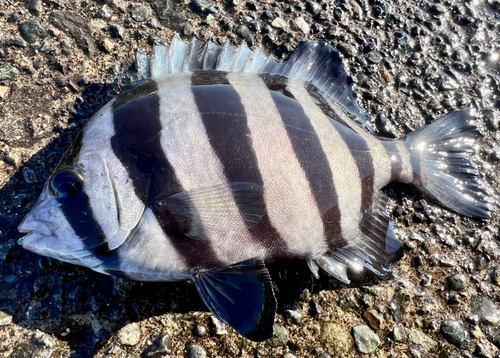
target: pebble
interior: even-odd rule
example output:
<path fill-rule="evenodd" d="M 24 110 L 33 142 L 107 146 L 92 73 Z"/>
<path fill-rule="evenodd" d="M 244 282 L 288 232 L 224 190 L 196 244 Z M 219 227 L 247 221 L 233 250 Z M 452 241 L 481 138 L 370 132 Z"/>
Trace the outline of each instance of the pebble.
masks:
<path fill-rule="evenodd" d="M 286 321 L 289 325 L 293 324 L 297 325 L 301 323 L 303 317 L 302 316 L 302 315 L 299 311 L 295 310 L 286 310 L 283 315 Z"/>
<path fill-rule="evenodd" d="M 437 346 L 437 342 L 421 331 L 417 329 L 413 328 L 411 328 L 408 337 L 409 339 L 412 343 L 421 345 L 427 352 Z"/>
<path fill-rule="evenodd" d="M 441 333 L 446 340 L 450 343 L 461 349 L 469 349 L 471 346 L 471 344 L 468 331 L 464 325 L 456 320 L 449 319 L 442 322 L 441 327 Z"/>
<path fill-rule="evenodd" d="M 370 327 L 376 330 L 383 328 L 384 324 L 384 320 L 383 315 L 382 315 L 374 309 L 371 309 L 364 312 L 363 316 L 367 321 Z"/>
<path fill-rule="evenodd" d="M 446 282 L 448 286 L 451 290 L 458 291 L 462 291 L 466 288 L 466 284 L 467 280 L 465 275 L 461 274 L 456 274 L 454 275 L 449 276 L 446 278 Z"/>
<path fill-rule="evenodd" d="M 375 351 L 381 343 L 380 339 L 376 333 L 371 330 L 369 326 L 365 325 L 361 325 L 353 328 L 352 332 L 355 346 L 358 351 L 362 353 L 371 353 Z"/>
<path fill-rule="evenodd" d="M 218 336 L 226 335 L 228 332 L 226 328 L 226 325 L 219 320 L 219 319 L 214 316 L 210 316 L 209 321 L 209 326 L 211 331 L 213 335 Z"/>
<path fill-rule="evenodd" d="M 272 337 L 266 341 L 267 344 L 273 348 L 285 346 L 287 343 L 289 339 L 289 334 L 285 327 L 282 326 L 278 324 L 274 324 L 274 333 Z"/>
<path fill-rule="evenodd" d="M 251 47 L 255 45 L 255 40 L 254 36 L 250 30 L 246 25 L 240 25 L 237 30 L 237 34 L 248 43 L 246 44 Z"/>
<path fill-rule="evenodd" d="M 111 53 L 113 50 L 114 46 L 114 42 L 111 40 L 107 38 L 105 38 L 102 43 L 102 45 L 104 49 L 107 53 Z"/>
<path fill-rule="evenodd" d="M 404 327 L 396 326 L 393 328 L 392 335 L 393 339 L 397 342 L 402 342 L 406 340 L 406 335 L 403 328 Z"/>
<path fill-rule="evenodd" d="M 198 337 L 204 337 L 208 334 L 208 330 L 206 326 L 198 324 L 197 324 L 194 329 L 192 334 Z"/>
<path fill-rule="evenodd" d="M 40 23 L 38 19 L 29 19 L 19 25 L 19 29 L 20 33 L 24 40 L 31 44 L 32 43 L 42 40 L 48 36 L 47 32 L 44 26 Z"/>
<path fill-rule="evenodd" d="M 10 87 L 8 86 L 0 86 L 0 99 L 2 99 L 2 100 L 6 98 L 10 90 Z"/>
<path fill-rule="evenodd" d="M 24 48 L 28 46 L 28 42 L 23 39 L 23 38 L 19 36 L 16 36 L 8 40 L 4 43 L 9 46 L 14 46 L 22 48 Z"/>
<path fill-rule="evenodd" d="M 477 295 L 477 296 L 472 297 L 470 307 L 471 305 L 471 314 L 478 317 L 478 320 L 488 325 L 495 324 L 500 321 L 500 308 L 498 304 L 486 296 L 481 296 Z"/>
<path fill-rule="evenodd" d="M 43 52 L 47 52 L 50 48 L 50 44 L 49 41 L 44 41 L 41 46 L 40 45 L 39 51 L 43 53 Z"/>
<path fill-rule="evenodd" d="M 271 26 L 278 29 L 282 29 L 286 27 L 286 21 L 279 17 L 277 17 L 272 21 Z"/>
<path fill-rule="evenodd" d="M 38 16 L 42 15 L 44 11 L 43 4 L 42 0 L 35 0 L 31 2 L 29 6 L 29 10 L 33 15 Z"/>
<path fill-rule="evenodd" d="M 96 16 L 105 20 L 107 20 L 111 18 L 112 12 L 111 8 L 107 5 L 105 4 L 99 9 L 96 15 Z"/>
<path fill-rule="evenodd" d="M 125 32 L 125 28 L 119 24 L 112 24 L 109 29 L 110 29 L 110 32 L 113 37 L 123 39 L 124 37 Z"/>
<path fill-rule="evenodd" d="M 31 169 L 27 167 L 23 167 L 22 172 L 24 179 L 28 184 L 32 184 L 37 182 L 37 178 L 35 172 Z"/>
<path fill-rule="evenodd" d="M 120 329 L 117 333 L 117 337 L 120 343 L 124 345 L 133 346 L 137 345 L 140 341 L 141 337 L 141 330 L 138 323 L 134 322 L 127 325 Z"/>
<path fill-rule="evenodd" d="M 149 19 L 149 9 L 146 7 L 140 6 L 136 6 L 138 7 L 133 7 L 131 11 L 131 18 L 138 22 L 143 22 Z"/>
<path fill-rule="evenodd" d="M 492 270 L 490 276 L 491 282 L 496 285 L 499 286 L 500 286 L 500 266 L 495 266 Z"/>
<path fill-rule="evenodd" d="M 54 26 L 68 34 L 74 39 L 76 44 L 86 55 L 91 56 L 95 54 L 97 47 L 93 36 L 90 30 L 88 20 L 79 15 L 75 12 L 69 11 L 54 11 L 49 15 L 49 20 Z"/>
<path fill-rule="evenodd" d="M 10 324 L 11 323 L 12 323 L 13 316 L 12 315 L 5 312 L 1 310 L 0 311 L 0 326 L 5 326 Z"/>
<path fill-rule="evenodd" d="M 309 314 L 313 317 L 315 317 L 319 315 L 323 312 L 323 310 L 321 306 L 317 300 L 314 299 L 309 302 Z"/>
<path fill-rule="evenodd" d="M 186 348 L 187 358 L 206 358 L 207 356 L 207 352 L 204 347 L 201 346 L 195 343 L 190 343 Z"/>
<path fill-rule="evenodd" d="M 19 72 L 19 71 L 16 67 L 6 64 L 8 65 L 1 66 L 0 69 L 0 81 L 9 80 L 14 78 Z"/>
<path fill-rule="evenodd" d="M 309 35 L 310 31 L 310 27 L 309 24 L 305 21 L 303 17 L 298 17 L 300 18 L 295 19 L 295 23 L 298 27 L 305 35 Z"/>
<path fill-rule="evenodd" d="M 212 4 L 207 1 L 201 0 L 193 0 L 191 3 L 192 8 L 196 11 L 203 14 L 210 13 L 215 14 L 219 12 L 218 8 Z"/>
<path fill-rule="evenodd" d="M 203 21 L 202 20 L 202 25 L 205 25 L 210 26 L 214 24 L 215 23 L 215 19 L 214 15 L 210 14 L 209 13 Z"/>
<path fill-rule="evenodd" d="M 168 334 L 164 334 L 158 338 L 153 344 L 154 345 L 149 346 L 143 354 L 146 357 L 153 357 L 157 355 L 167 354 L 171 354 L 172 352 L 172 343 L 171 338 Z"/>

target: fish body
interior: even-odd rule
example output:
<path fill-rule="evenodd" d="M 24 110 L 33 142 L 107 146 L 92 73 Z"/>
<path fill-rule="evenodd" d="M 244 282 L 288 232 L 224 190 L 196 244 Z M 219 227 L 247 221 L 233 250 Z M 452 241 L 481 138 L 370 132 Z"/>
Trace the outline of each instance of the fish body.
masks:
<path fill-rule="evenodd" d="M 98 111 L 80 133 L 49 180 L 38 202 L 19 227 L 20 231 L 28 234 L 21 243 L 26 249 L 101 272 L 143 281 L 193 280 L 202 298 L 213 313 L 250 339 L 263 340 L 271 335 L 276 306 L 272 284 L 264 262 L 294 258 L 305 259 L 316 276 L 319 268 L 347 283 L 347 268 L 366 268 L 382 279 L 392 278 L 390 265 L 402 256 L 401 245 L 394 235 L 394 227 L 385 209 L 387 198 L 379 191 L 390 182 L 412 183 L 443 204 L 464 215 L 488 218 L 489 209 L 470 160 L 478 133 L 470 119 L 468 110 L 457 111 L 409 135 L 406 141 L 381 141 L 357 124 L 366 122 L 366 113 L 358 107 L 338 54 L 329 46 L 320 42 L 304 43 L 284 66 L 243 48 L 233 51 L 210 44 L 193 41 L 190 52 L 176 39 L 170 49 L 156 48 L 145 80 L 111 101 Z M 251 308 L 245 313 L 238 308 L 242 303 Z"/>

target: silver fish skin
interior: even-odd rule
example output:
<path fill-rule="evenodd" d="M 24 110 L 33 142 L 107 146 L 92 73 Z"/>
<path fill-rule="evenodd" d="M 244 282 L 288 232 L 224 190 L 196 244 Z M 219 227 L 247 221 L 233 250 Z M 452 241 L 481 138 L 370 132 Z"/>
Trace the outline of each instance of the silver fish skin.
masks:
<path fill-rule="evenodd" d="M 271 335 L 276 303 L 265 261 L 305 259 L 315 276 L 322 270 L 344 282 L 349 283 L 347 269 L 367 269 L 380 279 L 393 278 L 390 266 L 403 255 L 386 208 L 388 199 L 379 191 L 391 182 L 412 183 L 434 200 L 463 215 L 485 219 L 490 215 L 489 201 L 472 162 L 479 134 L 468 109 L 454 112 L 408 135 L 405 141 L 381 140 L 369 133 L 368 116 L 357 104 L 350 80 L 336 51 L 322 41 L 303 43 L 286 63 L 280 63 L 244 47 L 221 46 L 195 39 L 188 45 L 175 38 L 170 48 L 156 47 L 152 59 L 138 53 L 138 64 L 144 79 L 132 89 L 113 99 L 96 113 L 80 133 L 47 183 L 40 198 L 19 227 L 20 232 L 29 234 L 21 240 L 24 249 L 101 272 L 143 281 L 193 280 L 210 310 L 251 340 L 263 340 Z M 245 304 L 255 308 L 252 314 L 238 313 L 235 304 Z M 243 297 L 244 287 L 256 291 L 255 298 Z"/>

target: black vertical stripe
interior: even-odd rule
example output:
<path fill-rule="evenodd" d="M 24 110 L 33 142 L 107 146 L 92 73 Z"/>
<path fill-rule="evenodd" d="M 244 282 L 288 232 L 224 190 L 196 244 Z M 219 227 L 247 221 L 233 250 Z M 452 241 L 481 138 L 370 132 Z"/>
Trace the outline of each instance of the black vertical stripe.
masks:
<path fill-rule="evenodd" d="M 222 164 L 225 176 L 229 183 L 241 182 L 246 183 L 255 183 L 262 187 L 264 185 L 250 136 L 245 109 L 237 92 L 229 83 L 227 79 L 227 73 L 218 71 L 197 71 L 192 74 L 192 91 L 211 146 Z M 271 256 L 283 256 L 287 251 L 287 244 L 272 225 L 267 214 L 264 214 L 259 224 L 248 228 L 254 240 L 267 249 Z M 263 195 L 253 196 L 253 200 L 260 200 L 254 206 L 266 208 Z M 235 200 L 241 215 L 245 216 L 241 201 Z"/>
<path fill-rule="evenodd" d="M 361 180 L 362 190 L 361 212 L 365 212 L 373 202 L 374 191 L 374 173 L 373 158 L 366 141 L 352 129 L 350 125 L 344 121 L 338 113 L 325 100 L 320 90 L 309 82 L 305 87 L 317 105 L 322 111 L 332 122 L 332 123 L 343 138 L 356 162 Z"/>
<path fill-rule="evenodd" d="M 109 247 L 104 233 L 99 223 L 95 218 L 89 198 L 85 191 L 85 183 L 83 183 L 82 190 L 75 195 L 67 197 L 58 197 L 56 200 L 58 201 L 66 219 L 77 235 L 82 241 L 86 249 L 93 253 L 98 254 L 103 251 L 109 251 Z M 63 156 L 56 169 L 49 180 L 52 181 L 58 174 L 67 170 L 74 171 L 74 163 L 76 158 L 82 147 L 85 131 L 83 128 L 78 134 L 70 147 Z M 50 191 L 56 193 L 51 186 Z"/>
<path fill-rule="evenodd" d="M 160 100 L 157 92 L 158 88 L 155 81 L 150 81 L 118 98 L 114 104 L 113 118 L 115 134 L 111 139 L 112 150 L 124 166 L 133 182 L 135 193 L 147 207 L 151 207 L 166 236 L 170 239 L 172 245 L 190 268 L 199 267 L 209 268 L 221 265 L 209 241 L 205 240 L 199 240 L 195 241 L 187 238 L 181 233 L 183 229 L 178 221 L 169 219 L 169 213 L 162 211 L 162 207 L 154 204 L 159 197 L 164 198 L 185 191 L 176 176 L 173 168 L 166 157 L 160 142 L 162 126 L 160 119 Z"/>
<path fill-rule="evenodd" d="M 337 193 L 333 181 L 332 169 L 329 164 L 327 156 L 313 127 L 303 108 L 286 87 L 286 78 L 266 75 L 262 77 L 268 88 L 275 104 L 285 125 L 286 130 L 296 156 L 305 173 L 317 206 L 323 221 L 325 233 L 331 251 L 347 245 L 341 230 L 341 213 L 338 203 Z"/>

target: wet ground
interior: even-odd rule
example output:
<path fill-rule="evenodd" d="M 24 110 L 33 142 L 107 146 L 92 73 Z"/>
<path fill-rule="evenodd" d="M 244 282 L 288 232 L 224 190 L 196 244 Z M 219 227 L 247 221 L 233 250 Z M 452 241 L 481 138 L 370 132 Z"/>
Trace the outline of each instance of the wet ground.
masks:
<path fill-rule="evenodd" d="M 187 41 L 195 34 L 205 40 L 212 35 L 216 42 L 246 43 L 284 60 L 301 40 L 326 39 L 342 53 L 362 104 L 369 112 L 380 135 L 398 138 L 456 109 L 471 107 L 477 112 L 482 138 L 477 161 L 481 176 L 494 196 L 499 190 L 500 40 L 500 1 L 385 1 L 381 0 L 321 1 L 251 1 L 229 0 L 222 2 L 155 0 L 129 2 L 118 0 L 94 1 L 40 0 L 28 1 L 0 0 L 0 357 L 132 357 L 147 356 L 232 357 L 356 357 L 368 352 L 374 357 L 500 357 L 500 283 L 499 208 L 495 208 L 492 219 L 485 222 L 464 218 L 423 199 L 412 187 L 395 185 L 384 190 L 391 197 L 399 237 L 406 248 L 406 257 L 394 265 L 395 279 L 370 286 L 346 286 L 326 277 L 314 282 L 303 263 L 274 264 L 271 271 L 281 293 L 275 340 L 263 343 L 252 343 L 212 319 L 190 283 L 148 284 L 109 277 L 27 252 L 15 243 L 20 236 L 15 228 L 34 203 L 51 171 L 87 119 L 104 103 L 121 91 L 120 73 L 133 67 L 134 45 L 149 53 L 153 42 L 169 41 L 176 31 Z"/>

